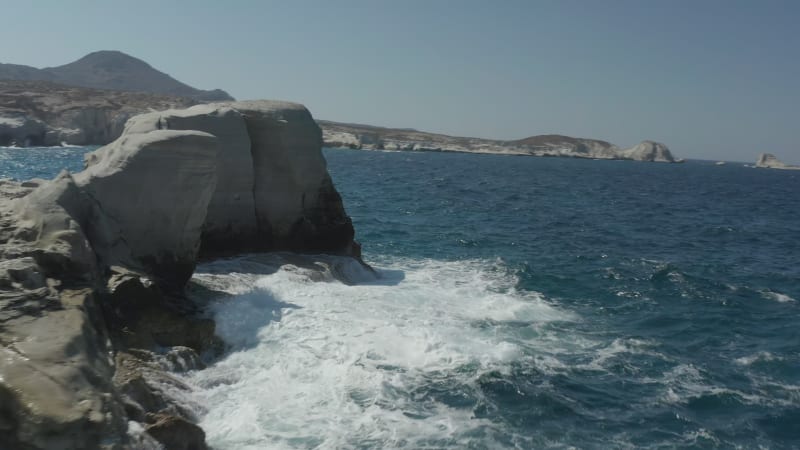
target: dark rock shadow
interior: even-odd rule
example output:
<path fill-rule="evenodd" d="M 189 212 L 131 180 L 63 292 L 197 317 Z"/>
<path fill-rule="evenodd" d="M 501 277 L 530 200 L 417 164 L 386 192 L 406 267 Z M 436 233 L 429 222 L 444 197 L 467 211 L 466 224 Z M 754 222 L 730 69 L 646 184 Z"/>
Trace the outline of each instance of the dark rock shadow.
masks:
<path fill-rule="evenodd" d="M 255 347 L 260 341 L 258 335 L 261 329 L 273 322 L 278 322 L 283 318 L 283 309 L 299 309 L 300 306 L 279 300 L 267 290 L 256 288 L 248 292 L 240 294 L 232 294 L 212 289 L 193 281 L 187 288 L 187 293 L 215 322 L 215 333 L 224 343 L 224 347 L 215 355 L 206 355 L 211 356 L 223 357 L 230 352 L 244 350 Z"/>

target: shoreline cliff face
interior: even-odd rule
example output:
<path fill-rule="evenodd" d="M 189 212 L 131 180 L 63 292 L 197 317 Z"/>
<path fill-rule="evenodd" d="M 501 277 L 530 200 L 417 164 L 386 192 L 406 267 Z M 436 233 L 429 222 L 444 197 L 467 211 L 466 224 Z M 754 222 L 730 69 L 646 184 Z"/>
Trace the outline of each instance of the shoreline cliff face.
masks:
<path fill-rule="evenodd" d="M 505 141 L 463 137 L 457 137 L 408 129 L 387 128 L 356 124 L 347 124 L 320 120 L 325 146 L 369 150 L 414 151 L 436 151 L 493 154 L 517 155 L 629 160 L 673 163 L 684 161 L 674 157 L 665 145 L 651 141 L 644 141 L 630 149 L 623 149 L 605 141 L 557 135 L 540 135 L 518 140 Z"/>
<path fill-rule="evenodd" d="M 201 353 L 218 351 L 223 344 L 214 334 L 214 323 L 203 316 L 201 306 L 188 300 L 185 289 L 199 258 L 229 253 L 283 250 L 326 253 L 360 257 L 352 224 L 330 179 L 321 152 L 321 131 L 303 105 L 253 100 L 147 114 L 130 119 L 120 139 L 86 156 L 86 170 L 73 175 L 65 171 L 52 181 L 0 182 L 0 353 L 0 448 L 127 448 L 161 444 L 168 448 L 205 448 L 204 434 L 190 410 L 164 392 L 163 386 L 186 389 L 167 369 L 184 370 L 202 367 Z"/>
<path fill-rule="evenodd" d="M 183 108 L 196 104 L 195 100 L 186 98 L 142 93 L 110 91 L 67 86 L 37 81 L 14 81 L 0 80 L 0 146 L 18 145 L 22 147 L 35 146 L 82 145 L 105 145 L 117 139 L 121 134 L 128 118 L 144 112 L 174 108 Z"/>

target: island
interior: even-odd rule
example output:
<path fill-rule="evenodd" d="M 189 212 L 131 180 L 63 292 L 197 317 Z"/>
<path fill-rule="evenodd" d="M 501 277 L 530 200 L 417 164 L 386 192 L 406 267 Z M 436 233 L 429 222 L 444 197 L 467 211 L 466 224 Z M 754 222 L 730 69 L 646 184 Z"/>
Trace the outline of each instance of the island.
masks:
<path fill-rule="evenodd" d="M 413 129 L 376 127 L 368 125 L 341 123 L 323 120 L 319 120 L 326 146 L 356 149 L 402 151 L 433 151 L 536 156 L 645 161 L 676 163 L 684 160 L 674 158 L 666 145 L 651 141 L 644 141 L 633 147 L 624 149 L 602 140 L 578 138 L 560 135 L 540 135 L 517 140 L 494 140 L 465 137 L 458 137 L 418 131 Z"/>
<path fill-rule="evenodd" d="M 786 164 L 778 159 L 772 154 L 768 153 L 761 153 L 758 158 L 755 165 L 756 168 L 780 169 L 783 170 L 800 170 L 800 166 Z"/>

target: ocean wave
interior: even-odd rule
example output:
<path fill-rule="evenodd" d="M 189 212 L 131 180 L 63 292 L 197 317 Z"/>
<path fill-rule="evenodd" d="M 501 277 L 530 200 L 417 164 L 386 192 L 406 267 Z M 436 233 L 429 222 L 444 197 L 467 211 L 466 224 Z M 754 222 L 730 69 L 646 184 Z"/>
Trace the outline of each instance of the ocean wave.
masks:
<path fill-rule="evenodd" d="M 782 357 L 776 356 L 769 352 L 763 351 L 754 354 L 737 358 L 734 361 L 736 364 L 744 366 L 749 366 L 759 362 L 782 361 L 783 359 Z"/>
<path fill-rule="evenodd" d="M 732 403 L 755 406 L 779 407 L 783 408 L 796 406 L 800 397 L 800 387 L 791 384 L 779 383 L 762 376 L 749 375 L 750 389 L 746 391 L 718 385 L 712 381 L 709 375 L 702 370 L 691 364 L 679 364 L 664 374 L 664 378 L 657 380 L 650 379 L 646 380 L 663 386 L 663 395 L 661 399 L 663 403 L 677 405 L 688 405 L 696 408 L 723 407 Z"/>
<path fill-rule="evenodd" d="M 212 446 L 229 448 L 384 447 L 464 447 L 478 434 L 484 444 L 500 434 L 496 422 L 475 417 L 472 409 L 481 396 L 478 381 L 482 374 L 492 371 L 505 372 L 511 362 L 524 359 L 525 347 L 515 335 L 498 332 L 497 327 L 475 326 L 482 321 L 511 325 L 512 329 L 551 322 L 577 320 L 576 316 L 549 303 L 539 293 L 517 290 L 518 279 L 502 260 L 443 261 L 426 259 L 383 258 L 376 262 L 379 276 L 367 279 L 365 273 L 358 284 L 343 284 L 330 268 L 347 259 L 314 260 L 293 256 L 294 260 L 244 258 L 206 264 L 199 269 L 194 281 L 228 294 L 212 305 L 219 335 L 233 347 L 226 357 L 206 369 L 191 374 L 184 379 L 195 388 L 195 401 L 208 407 L 201 422 Z M 435 394 L 437 384 L 446 387 L 447 392 Z M 545 356 L 536 363 L 550 364 Z"/>
<path fill-rule="evenodd" d="M 785 303 L 796 302 L 794 298 L 782 293 L 770 290 L 761 291 L 762 296 L 766 299 L 774 301 L 781 303 Z"/>

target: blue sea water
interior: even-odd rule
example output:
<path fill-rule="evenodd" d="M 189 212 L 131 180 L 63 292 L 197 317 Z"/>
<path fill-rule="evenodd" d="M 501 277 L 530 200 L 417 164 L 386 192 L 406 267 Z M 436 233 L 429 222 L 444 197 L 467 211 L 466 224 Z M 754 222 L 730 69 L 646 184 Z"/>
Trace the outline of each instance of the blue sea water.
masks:
<path fill-rule="evenodd" d="M 329 169 L 355 225 L 366 259 L 381 276 L 352 286 L 316 275 L 300 264 L 262 270 L 274 262 L 249 256 L 201 265 L 195 278 L 224 284 L 230 295 L 212 305 L 219 332 L 232 346 L 230 352 L 204 370 L 184 377 L 195 390 L 189 397 L 213 448 L 798 448 L 800 438 L 800 173 L 694 161 L 676 165 L 632 162 L 441 153 L 384 152 L 325 149 Z M 61 167 L 79 168 L 82 149 L 60 149 L 34 161 L 19 150 L 0 150 L 0 177 L 54 176 Z"/>
<path fill-rule="evenodd" d="M 25 180 L 33 178 L 42 178 L 49 179 L 54 177 L 60 170 L 65 169 L 75 173 L 83 168 L 83 154 L 98 147 L 81 147 L 69 146 L 67 147 L 34 147 L 28 148 L 0 147 L 0 179 L 5 178 L 20 180 Z"/>

